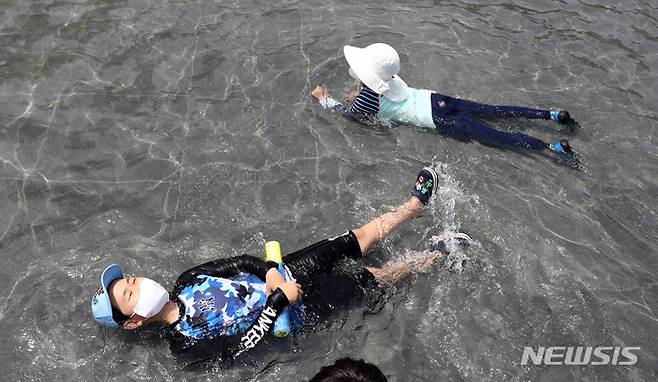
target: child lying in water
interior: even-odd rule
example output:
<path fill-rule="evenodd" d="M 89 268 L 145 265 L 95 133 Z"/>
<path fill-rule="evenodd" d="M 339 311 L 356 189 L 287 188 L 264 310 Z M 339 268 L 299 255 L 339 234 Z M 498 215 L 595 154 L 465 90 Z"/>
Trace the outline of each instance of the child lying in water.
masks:
<path fill-rule="evenodd" d="M 362 262 L 367 250 L 381 241 L 402 224 L 416 216 L 429 201 L 437 185 L 437 174 L 433 168 L 425 167 L 419 172 L 410 198 L 395 210 L 376 218 L 362 226 L 337 237 L 323 240 L 282 258 L 294 280 L 286 282 L 277 269 L 278 265 L 253 256 L 244 255 L 210 261 L 187 270 L 177 278 L 170 293 L 158 283 L 148 278 L 125 275 L 121 267 L 115 264 L 108 266 L 101 275 L 101 284 L 92 298 L 92 312 L 95 320 L 102 326 L 115 328 L 136 329 L 152 324 L 163 324 L 173 354 L 201 358 L 215 356 L 227 360 L 255 347 L 270 334 L 274 322 L 284 308 L 290 306 L 290 316 L 297 315 L 298 328 L 315 317 L 319 317 L 348 302 L 371 297 L 378 298 L 383 286 L 397 283 L 409 276 L 428 269 L 442 256 L 450 251 L 450 245 L 457 240 L 471 240 L 466 235 L 460 234 L 432 238 L 428 251 L 403 259 L 392 260 L 380 267 L 367 266 Z M 341 266 L 353 262 L 353 267 Z"/>
<path fill-rule="evenodd" d="M 513 133 L 496 130 L 476 120 L 476 118 L 496 118 L 519 117 L 550 120 L 565 124 L 574 122 L 567 111 L 553 111 L 514 106 L 498 106 L 477 103 L 440 94 L 430 90 L 411 88 L 397 75 L 400 69 L 400 61 L 396 50 L 387 44 L 377 43 L 364 48 L 344 46 L 344 55 L 350 67 L 349 72 L 350 76 L 359 81 L 360 88 L 357 94 L 352 93 L 353 100 L 350 106 L 346 107 L 331 97 L 326 86 L 317 86 L 311 93 L 325 109 L 332 109 L 360 122 L 373 122 L 396 123 L 435 128 L 441 133 L 466 140 L 472 139 L 488 144 L 514 146 L 540 151 L 547 150 L 558 155 L 560 160 L 573 164 L 577 159 L 566 139 L 560 139 L 557 143 L 549 144 L 537 138 L 517 132 Z"/>

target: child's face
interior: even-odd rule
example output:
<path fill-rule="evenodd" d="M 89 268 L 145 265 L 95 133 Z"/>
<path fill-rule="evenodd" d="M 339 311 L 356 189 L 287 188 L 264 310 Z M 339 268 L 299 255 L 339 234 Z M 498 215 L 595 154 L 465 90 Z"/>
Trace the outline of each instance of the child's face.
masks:
<path fill-rule="evenodd" d="M 125 316 L 130 317 L 134 314 L 134 309 L 140 297 L 140 287 L 143 277 L 125 277 L 115 281 L 110 285 L 109 290 L 110 301 L 112 305 L 121 311 Z"/>

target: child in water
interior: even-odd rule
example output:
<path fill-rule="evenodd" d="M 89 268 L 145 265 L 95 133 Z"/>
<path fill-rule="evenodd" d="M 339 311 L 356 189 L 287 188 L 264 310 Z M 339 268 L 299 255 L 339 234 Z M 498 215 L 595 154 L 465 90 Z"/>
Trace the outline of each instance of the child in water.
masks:
<path fill-rule="evenodd" d="M 449 252 L 450 246 L 456 240 L 471 241 L 465 234 L 458 234 L 431 238 L 429 250 L 406 259 L 392 260 L 380 267 L 366 266 L 363 259 L 368 249 L 380 242 L 402 224 L 417 216 L 423 207 L 428 204 L 437 185 L 437 174 L 433 168 L 425 167 L 419 172 L 410 198 L 395 210 L 384 214 L 357 228 L 331 239 L 326 239 L 283 257 L 284 263 L 294 279 L 286 282 L 277 269 L 278 265 L 258 257 L 244 255 L 210 261 L 187 270 L 177 278 L 170 293 L 158 283 L 148 278 L 125 275 L 121 267 L 115 264 L 108 266 L 101 275 L 101 284 L 92 298 L 92 312 L 95 320 L 102 326 L 115 328 L 136 329 L 154 323 L 164 324 L 173 354 L 195 357 L 217 356 L 221 359 L 230 359 L 253 348 L 269 335 L 277 317 L 286 306 L 290 306 L 291 312 L 301 316 L 304 326 L 313 327 L 313 320 L 351 301 L 373 297 L 376 302 L 383 286 L 397 283 L 414 274 L 430 268 L 440 257 Z M 303 294 L 304 309 L 299 306 Z M 350 262 L 355 264 L 351 267 L 342 266 Z"/>
<path fill-rule="evenodd" d="M 492 118 L 522 117 L 530 119 L 549 119 L 563 124 L 574 123 L 567 111 L 553 111 L 514 106 L 500 106 L 477 103 L 440 94 L 430 90 L 411 88 L 397 75 L 400 69 L 400 59 L 395 49 L 385 43 L 376 43 L 363 48 L 344 46 L 344 55 L 350 67 L 349 72 L 350 76 L 359 81 L 359 91 L 350 95 L 353 100 L 350 106 L 346 107 L 331 97 L 326 86 L 317 86 L 311 93 L 325 109 L 332 109 L 360 122 L 373 122 L 396 123 L 435 128 L 441 133 L 466 140 L 474 139 L 486 144 L 514 146 L 540 151 L 547 150 L 558 155 L 559 159 L 572 165 L 576 163 L 576 157 L 566 139 L 560 139 L 557 143 L 549 144 L 537 138 L 517 132 L 513 133 L 496 130 L 476 120 L 481 117 Z"/>

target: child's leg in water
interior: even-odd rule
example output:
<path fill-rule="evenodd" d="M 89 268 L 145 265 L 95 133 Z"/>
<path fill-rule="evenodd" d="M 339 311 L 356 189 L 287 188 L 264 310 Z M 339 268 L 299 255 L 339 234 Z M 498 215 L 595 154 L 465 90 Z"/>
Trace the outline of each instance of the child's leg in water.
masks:
<path fill-rule="evenodd" d="M 514 146 L 537 150 L 543 150 L 548 148 L 548 144 L 540 139 L 524 134 L 517 132 L 513 133 L 496 130 L 482 123 L 476 121 L 466 116 L 459 115 L 452 117 L 444 117 L 435 120 L 438 131 L 444 133 L 469 140 L 474 139 L 483 143 L 488 144 Z"/>
<path fill-rule="evenodd" d="M 417 197 L 413 196 L 405 203 L 401 205 L 394 210 L 376 218 L 361 227 L 354 230 L 353 231 L 357 238 L 362 255 L 373 245 L 381 241 L 400 225 L 418 215 L 424 205 Z"/>
<path fill-rule="evenodd" d="M 366 267 L 367 270 L 371 272 L 379 283 L 387 285 L 395 285 L 406 279 L 410 276 L 428 270 L 433 267 L 436 261 L 444 255 L 443 252 L 435 251 L 433 252 L 416 252 L 412 255 L 405 258 L 392 260 L 384 264 L 381 268 L 373 267 Z"/>
<path fill-rule="evenodd" d="M 433 105 L 450 112 L 464 113 L 476 116 L 494 118 L 498 118 L 519 117 L 531 119 L 550 119 L 550 111 L 546 110 L 515 106 L 505 106 L 484 104 L 443 95 L 437 94 L 436 98 L 432 101 L 440 103 L 437 105 Z M 439 104 L 443 101 L 443 105 Z"/>
<path fill-rule="evenodd" d="M 381 241 L 400 225 L 418 215 L 423 206 L 422 202 L 416 197 L 412 197 L 405 203 L 392 211 L 374 219 L 360 228 L 353 230 L 356 235 L 363 255 L 373 245 Z M 365 268 L 372 273 L 377 281 L 383 284 L 391 285 L 396 284 L 405 279 L 410 275 L 416 273 L 429 269 L 433 265 L 436 260 L 442 256 L 442 252 L 437 251 L 429 253 L 418 252 L 408 258 L 389 261 L 382 268 L 372 267 Z"/>

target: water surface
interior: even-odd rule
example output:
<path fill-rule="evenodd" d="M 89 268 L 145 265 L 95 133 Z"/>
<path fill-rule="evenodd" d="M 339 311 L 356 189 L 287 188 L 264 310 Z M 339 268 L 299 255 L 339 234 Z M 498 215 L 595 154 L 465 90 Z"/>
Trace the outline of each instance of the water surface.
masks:
<path fill-rule="evenodd" d="M 358 2 L 328 1 L 4 1 L 0 5 L 0 260 L 0 358 L 7 380 L 134 380 L 167 381 L 299 380 L 310 377 L 320 366 L 347 355 L 377 363 L 392 381 L 584 380 L 648 381 L 657 379 L 658 351 L 658 216 L 658 166 L 656 96 L 658 85 L 658 11 L 654 2 L 637 0 L 479 2 L 473 1 Z M 400 289 L 379 314 L 364 316 L 361 310 L 339 313 L 334 324 L 316 333 L 275 343 L 272 351 L 231 369 L 184 370 L 154 331 L 134 334 L 98 329 L 90 314 L 90 299 L 104 265 L 117 261 L 132 273 L 149 275 L 169 287 L 180 272 L 203 261 L 243 253 L 262 254 L 265 239 L 277 239 L 288 252 L 359 225 L 398 204 L 407 196 L 416 171 L 429 160 L 441 166 L 443 188 L 425 216 L 404 227 L 371 253 L 375 264 L 419 248 L 429 236 L 455 227 L 470 233 L 479 243 L 460 273 L 446 265 Z M 351 86 L 341 48 L 346 44 L 364 46 L 381 40 L 399 49 L 403 77 L 408 84 L 478 101 L 569 109 L 582 127 L 573 133 L 545 121 L 498 121 L 497 128 L 523 131 L 549 141 L 566 135 L 584 158 L 585 170 L 573 171 L 544 156 L 459 142 L 419 128 L 366 128 L 321 110 L 308 96 L 313 85 L 324 82 L 341 98 Z M 640 346 L 637 366 L 544 367 L 520 365 L 523 346 Z"/>

